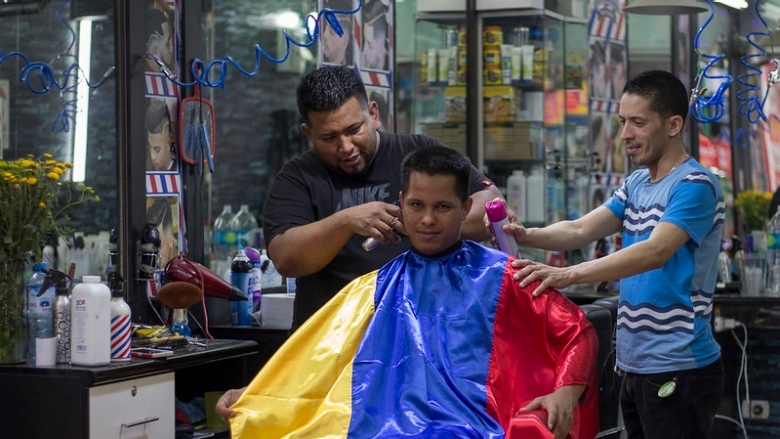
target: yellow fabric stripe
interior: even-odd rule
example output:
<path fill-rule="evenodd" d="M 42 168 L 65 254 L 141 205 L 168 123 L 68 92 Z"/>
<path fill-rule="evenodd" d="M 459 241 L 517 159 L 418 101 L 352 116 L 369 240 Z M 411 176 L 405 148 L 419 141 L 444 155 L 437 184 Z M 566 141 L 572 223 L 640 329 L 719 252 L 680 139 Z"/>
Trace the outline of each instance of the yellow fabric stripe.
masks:
<path fill-rule="evenodd" d="M 374 312 L 374 296 L 377 272 L 373 271 L 352 281 L 296 331 L 265 365 L 233 407 L 237 414 L 231 421 L 232 438 L 346 438 L 351 415 L 352 360 Z"/>

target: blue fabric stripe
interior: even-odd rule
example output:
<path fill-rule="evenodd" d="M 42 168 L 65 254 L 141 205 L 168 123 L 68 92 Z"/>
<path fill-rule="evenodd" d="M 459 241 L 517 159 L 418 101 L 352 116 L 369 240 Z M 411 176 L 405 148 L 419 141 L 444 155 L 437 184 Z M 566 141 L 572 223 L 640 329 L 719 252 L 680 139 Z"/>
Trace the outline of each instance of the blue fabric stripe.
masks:
<path fill-rule="evenodd" d="M 388 263 L 377 273 L 376 313 L 356 354 L 354 362 L 352 400 L 353 413 L 348 434 L 350 438 L 400 437 L 405 438 L 457 437 L 502 438 L 505 432 L 496 421 L 486 413 L 486 384 L 492 343 L 473 342 L 477 340 L 492 340 L 494 315 L 507 258 L 504 254 L 466 240 L 455 254 L 436 259 L 425 259 L 411 252 Z M 490 264 L 491 270 L 475 270 L 470 267 L 483 267 Z M 463 290 L 461 285 L 471 285 L 476 287 Z M 394 307 L 396 312 L 381 312 Z"/>

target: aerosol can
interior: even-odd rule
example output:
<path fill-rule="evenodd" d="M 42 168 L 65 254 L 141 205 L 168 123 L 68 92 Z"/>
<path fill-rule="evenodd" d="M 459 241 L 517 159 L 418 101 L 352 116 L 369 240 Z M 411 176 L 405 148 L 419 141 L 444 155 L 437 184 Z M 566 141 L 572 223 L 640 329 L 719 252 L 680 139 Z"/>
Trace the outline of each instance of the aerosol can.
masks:
<path fill-rule="evenodd" d="M 56 363 L 70 363 L 70 342 L 71 320 L 71 295 L 72 279 L 66 274 L 60 271 L 52 269 L 44 269 L 46 275 L 42 289 L 44 290 L 53 284 L 55 287 L 55 298 L 52 307 L 54 322 L 54 333 L 57 340 Z"/>

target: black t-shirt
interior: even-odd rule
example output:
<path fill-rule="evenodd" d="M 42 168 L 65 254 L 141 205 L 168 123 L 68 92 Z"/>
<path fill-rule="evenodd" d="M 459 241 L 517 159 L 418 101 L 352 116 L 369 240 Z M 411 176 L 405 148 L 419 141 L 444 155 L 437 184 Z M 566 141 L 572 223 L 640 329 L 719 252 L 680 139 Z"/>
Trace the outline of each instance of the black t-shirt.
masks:
<path fill-rule="evenodd" d="M 347 176 L 329 169 L 318 157 L 314 151 L 310 150 L 287 163 L 277 175 L 269 191 L 263 214 L 264 235 L 266 242 L 294 227 L 305 225 L 321 220 L 343 209 L 373 201 L 396 203 L 402 186 L 401 165 L 404 157 L 415 148 L 442 144 L 439 140 L 427 136 L 410 134 L 400 135 L 380 131 L 380 140 L 375 157 L 365 172 L 359 176 Z M 381 245 L 367 253 L 361 248 L 366 236 L 353 235 L 332 261 L 317 273 L 296 279 L 296 296 L 294 308 L 293 329 L 298 327 L 349 282 L 359 276 L 379 268 L 385 263 L 410 247 L 409 239 L 404 237 L 401 243 Z M 473 167 L 470 188 L 472 194 L 486 187 L 486 177 Z"/>

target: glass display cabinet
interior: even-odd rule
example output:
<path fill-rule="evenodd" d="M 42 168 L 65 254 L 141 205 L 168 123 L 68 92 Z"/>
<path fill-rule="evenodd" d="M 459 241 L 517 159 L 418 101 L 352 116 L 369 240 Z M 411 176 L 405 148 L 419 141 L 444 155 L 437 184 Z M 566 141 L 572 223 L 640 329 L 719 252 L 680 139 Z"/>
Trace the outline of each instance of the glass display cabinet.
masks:
<path fill-rule="evenodd" d="M 465 12 L 418 12 L 415 17 L 415 60 L 413 72 L 415 84 L 414 88 L 413 125 L 414 132 L 429 135 L 462 152 L 466 153 L 466 51 Z"/>
<path fill-rule="evenodd" d="M 452 147 L 465 152 L 466 124 L 478 127 L 478 164 L 504 193 L 510 205 L 524 224 L 535 226 L 578 217 L 588 210 L 588 176 L 595 158 L 587 154 L 588 124 L 588 86 L 585 71 L 588 51 L 586 19 L 567 17 L 544 9 L 541 2 L 509 5 L 503 0 L 482 0 L 477 2 L 478 16 L 477 32 L 481 34 L 477 67 L 481 80 L 478 86 L 478 121 L 466 121 L 466 66 L 466 40 L 465 11 L 421 11 L 416 14 L 415 67 L 415 91 L 413 113 L 414 131 L 436 137 Z M 562 264 L 568 259 L 577 260 L 578 256 L 570 254 L 533 254 L 534 258 Z"/>

